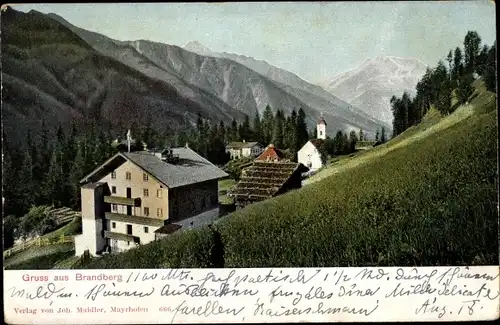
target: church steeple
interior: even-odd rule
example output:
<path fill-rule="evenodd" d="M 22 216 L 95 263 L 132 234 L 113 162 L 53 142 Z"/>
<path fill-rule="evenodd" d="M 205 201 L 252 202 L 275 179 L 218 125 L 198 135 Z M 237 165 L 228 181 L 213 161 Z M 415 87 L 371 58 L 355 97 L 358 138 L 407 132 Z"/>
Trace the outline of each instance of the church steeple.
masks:
<path fill-rule="evenodd" d="M 317 138 L 320 139 L 326 139 L 326 128 L 327 124 L 323 117 L 323 113 L 321 113 L 321 116 L 317 123 Z"/>

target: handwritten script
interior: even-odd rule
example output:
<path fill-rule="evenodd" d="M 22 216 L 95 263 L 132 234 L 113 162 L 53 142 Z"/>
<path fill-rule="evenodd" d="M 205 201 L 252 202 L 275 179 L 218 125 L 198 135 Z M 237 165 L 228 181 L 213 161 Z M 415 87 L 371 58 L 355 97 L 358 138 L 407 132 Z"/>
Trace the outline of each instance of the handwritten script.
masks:
<path fill-rule="evenodd" d="M 8 271 L 4 271 L 5 316 L 8 323 L 30 323 L 36 318 L 37 323 L 64 323 L 67 318 L 82 324 L 107 323 L 154 323 L 157 318 L 163 323 L 260 322 L 293 322 L 372 321 L 485 320 L 497 318 L 499 313 L 499 266 L 482 266 L 484 267 L 366 268 L 245 269 L 98 270 Z"/>

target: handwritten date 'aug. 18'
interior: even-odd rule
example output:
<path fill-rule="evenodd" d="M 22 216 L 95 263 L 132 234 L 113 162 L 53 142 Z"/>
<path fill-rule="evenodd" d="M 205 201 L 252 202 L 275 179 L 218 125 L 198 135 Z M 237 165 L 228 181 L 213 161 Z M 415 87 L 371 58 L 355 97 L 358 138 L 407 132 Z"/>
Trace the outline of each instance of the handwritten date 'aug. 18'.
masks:
<path fill-rule="evenodd" d="M 499 299 L 499 292 L 491 287 L 490 283 L 498 278 L 498 274 L 477 273 L 471 272 L 465 267 L 452 267 L 448 268 L 423 269 L 384 268 L 350 269 L 301 269 L 297 270 L 275 269 L 258 272 L 254 270 L 225 270 L 221 272 L 204 272 L 201 276 L 199 271 L 193 272 L 189 270 L 169 270 L 165 272 L 155 272 L 138 270 L 119 277 L 107 277 L 116 281 L 93 281 L 90 286 L 73 286 L 64 282 L 51 282 L 50 277 L 42 279 L 48 281 L 35 287 L 12 286 L 8 292 L 8 298 L 47 301 L 50 306 L 55 302 L 66 301 L 77 304 L 100 302 L 105 304 L 105 298 L 133 297 L 136 302 L 153 297 L 160 303 L 162 297 L 173 301 L 178 305 L 158 310 L 172 313 L 172 323 L 181 315 L 192 315 L 206 317 L 224 314 L 245 319 L 245 315 L 277 317 L 313 314 L 332 314 L 349 313 L 368 317 L 377 311 L 384 303 L 391 304 L 390 300 L 412 297 L 411 301 L 415 304 L 414 315 L 430 315 L 441 318 L 447 315 L 473 314 L 484 307 L 482 301 Z M 68 288 L 87 288 L 82 292 L 74 292 Z M 449 297 L 458 297 L 461 301 L 454 300 L 451 305 Z M 469 289 L 467 280 L 475 280 Z M 356 297 L 348 303 L 343 298 Z M 238 307 L 238 297 L 244 298 Z M 209 298 L 202 302 L 197 297 Z M 114 305 L 119 300 L 113 299 Z M 252 306 L 248 301 L 255 301 Z"/>

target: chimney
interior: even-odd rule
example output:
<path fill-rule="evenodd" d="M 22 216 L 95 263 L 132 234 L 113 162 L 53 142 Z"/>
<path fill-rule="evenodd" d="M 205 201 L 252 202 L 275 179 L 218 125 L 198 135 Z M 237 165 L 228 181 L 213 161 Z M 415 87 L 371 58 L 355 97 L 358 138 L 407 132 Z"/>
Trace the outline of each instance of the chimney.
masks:
<path fill-rule="evenodd" d="M 244 138 L 242 142 L 245 143 L 246 142 Z"/>
<path fill-rule="evenodd" d="M 189 148 L 188 142 L 185 143 L 185 148 Z"/>

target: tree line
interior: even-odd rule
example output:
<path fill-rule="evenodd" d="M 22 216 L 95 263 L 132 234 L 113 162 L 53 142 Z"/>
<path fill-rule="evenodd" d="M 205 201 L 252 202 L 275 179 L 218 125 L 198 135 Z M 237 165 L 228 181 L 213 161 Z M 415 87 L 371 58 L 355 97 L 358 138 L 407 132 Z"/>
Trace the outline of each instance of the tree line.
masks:
<path fill-rule="evenodd" d="M 400 97 L 393 96 L 390 100 L 393 116 L 393 136 L 397 136 L 411 126 L 418 124 L 432 105 L 443 115 L 447 115 L 453 112 L 459 105 L 468 102 L 474 90 L 472 84 L 476 78 L 480 77 L 484 80 L 486 89 L 496 93 L 496 39 L 492 47 L 485 44 L 481 46 L 481 38 L 476 31 L 468 31 L 464 39 L 463 50 L 459 47 L 449 51 L 446 57 L 447 64 L 441 59 L 435 68 L 428 67 L 416 86 L 416 94 L 412 99 L 407 91 Z M 456 104 L 452 105 L 453 92 L 457 100 Z"/>
<path fill-rule="evenodd" d="M 231 123 L 227 126 L 222 120 L 218 123 L 213 123 L 199 115 L 197 119 L 196 127 L 192 129 L 178 132 L 166 140 L 166 144 L 174 147 L 183 146 L 187 143 L 193 149 L 213 163 L 219 165 L 223 165 L 228 162 L 230 158 L 226 151 L 226 144 L 233 142 L 258 142 L 265 146 L 272 143 L 277 147 L 281 149 L 287 149 L 290 153 L 291 157 L 295 157 L 297 151 L 309 140 L 312 135 L 308 131 L 306 123 L 306 115 L 302 107 L 298 111 L 294 109 L 288 116 L 282 109 L 277 109 L 274 113 L 271 107 L 267 105 L 262 115 L 256 112 L 252 120 L 247 114 L 241 123 L 233 119 Z"/>
<path fill-rule="evenodd" d="M 21 149 L 11 146 L 3 133 L 3 182 L 4 215 L 19 218 L 27 214 L 33 206 L 51 205 L 57 208 L 65 206 L 80 211 L 80 180 L 120 150 L 127 150 L 126 146 L 113 146 L 113 140 L 125 140 L 126 129 L 120 128 L 119 133 L 112 133 L 111 128 L 104 126 L 93 120 L 85 120 L 71 125 L 66 131 L 59 125 L 55 136 L 50 134 L 48 125 L 42 120 L 41 136 L 35 139 L 29 131 Z M 266 145 L 272 143 L 277 147 L 286 151 L 292 160 L 296 161 L 297 152 L 310 138 L 316 138 L 316 128 L 310 133 L 307 128 L 306 115 L 303 109 L 293 110 L 288 116 L 281 108 L 274 111 L 268 104 L 261 117 L 257 112 L 251 122 L 247 115 L 241 123 L 234 120 L 227 126 L 223 121 L 211 124 L 210 121 L 198 115 L 196 126 L 188 130 L 177 132 L 167 131 L 163 134 L 152 128 L 150 122 L 140 126 L 135 122 L 131 124 L 130 129 L 137 149 L 142 149 L 142 142 L 149 148 L 179 147 L 187 144 L 191 148 L 214 164 L 225 165 L 230 158 L 226 151 L 226 145 L 231 142 L 242 141 L 254 141 Z M 354 152 L 356 142 L 363 139 L 362 131 L 357 136 L 354 131 L 349 135 L 339 130 L 333 139 L 329 137 L 321 144 L 321 151 L 327 156 L 346 154 Z M 380 139 L 385 139 L 384 129 Z"/>
<path fill-rule="evenodd" d="M 78 210 L 80 206 L 80 180 L 116 152 L 117 148 L 113 148 L 111 134 L 92 122 L 85 123 L 80 126 L 73 124 L 68 132 L 64 132 L 62 126 L 58 128 L 55 138 L 50 140 L 48 126 L 42 121 L 41 137 L 36 142 L 28 130 L 25 146 L 20 150 L 11 147 L 3 134 L 4 139 L 3 176 L 4 181 L 3 194 L 5 201 L 4 211 L 5 215 L 23 216 L 32 206 L 45 205 L 53 205 L 57 207 L 70 207 Z"/>

